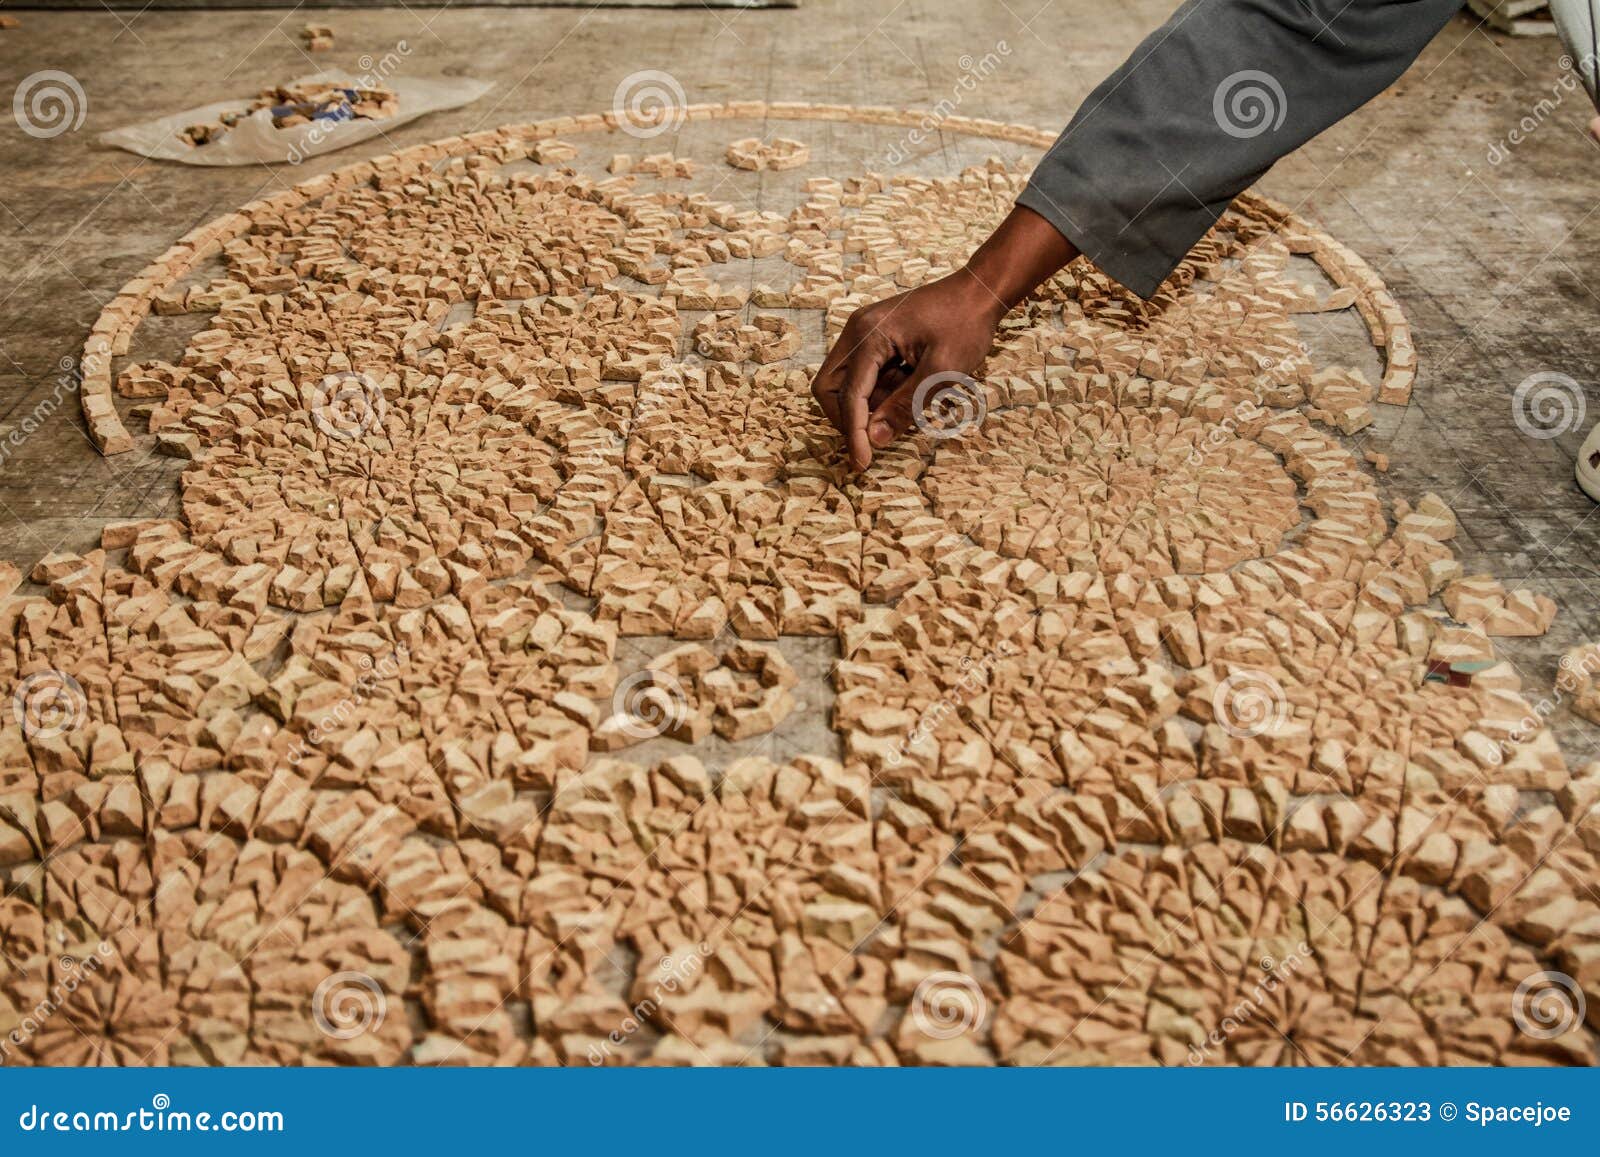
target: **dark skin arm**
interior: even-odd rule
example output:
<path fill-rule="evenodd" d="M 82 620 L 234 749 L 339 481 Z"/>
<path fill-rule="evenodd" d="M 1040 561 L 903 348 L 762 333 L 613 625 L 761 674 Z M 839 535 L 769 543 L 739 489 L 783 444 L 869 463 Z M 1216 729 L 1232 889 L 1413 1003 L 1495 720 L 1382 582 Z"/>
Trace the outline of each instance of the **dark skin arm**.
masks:
<path fill-rule="evenodd" d="M 874 449 L 885 448 L 914 425 L 912 401 L 917 384 L 929 375 L 951 371 L 970 375 L 987 357 L 999 321 L 1030 293 L 1079 254 L 1077 248 L 1041 216 L 1018 205 L 959 271 L 939 280 L 855 311 L 813 380 L 812 392 L 823 412 L 845 438 L 850 462 L 858 472 L 870 466 Z"/>

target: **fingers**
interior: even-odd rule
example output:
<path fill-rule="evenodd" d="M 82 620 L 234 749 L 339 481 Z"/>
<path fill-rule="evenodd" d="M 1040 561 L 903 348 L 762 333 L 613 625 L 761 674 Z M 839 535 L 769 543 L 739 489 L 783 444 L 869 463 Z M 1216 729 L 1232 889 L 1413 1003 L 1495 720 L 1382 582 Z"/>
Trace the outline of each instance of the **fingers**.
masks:
<path fill-rule="evenodd" d="M 908 380 L 876 406 L 869 417 L 868 432 L 872 445 L 880 449 L 888 446 L 897 438 L 909 431 L 913 423 L 913 402 L 918 381 Z"/>
<path fill-rule="evenodd" d="M 819 369 L 812 383 L 812 395 L 829 421 L 844 437 L 852 466 L 858 470 L 865 470 L 871 463 L 871 446 L 866 430 L 868 417 L 874 404 L 903 379 L 906 370 L 898 361 L 893 342 L 876 327 L 865 311 L 859 311 L 851 319 Z"/>
<path fill-rule="evenodd" d="M 910 366 L 900 362 L 891 362 L 878 371 L 878 380 L 867 403 L 868 410 L 875 410 L 897 390 L 910 374 Z M 817 386 L 823 375 L 818 370 L 818 381 L 811 382 L 811 397 L 815 398 L 824 415 L 843 435 L 843 428 L 838 421 L 838 398 L 843 391 L 843 373 L 833 375 L 821 386 Z"/>
<path fill-rule="evenodd" d="M 887 447 L 896 439 L 910 432 L 918 422 L 917 405 L 917 390 L 928 377 L 951 370 L 954 366 L 934 350 L 916 366 L 903 383 L 873 409 L 868 421 L 869 438 L 873 446 L 880 448 Z"/>
<path fill-rule="evenodd" d="M 870 400 L 878 379 L 880 369 L 888 357 L 882 352 L 871 352 L 864 345 L 846 362 L 844 392 L 840 407 L 845 423 L 843 428 L 852 465 L 859 471 L 867 469 L 872 462 L 872 448 L 867 429 L 870 410 Z"/>
<path fill-rule="evenodd" d="M 812 384 L 812 393 L 814 399 L 831 425 L 842 432 L 842 426 L 838 408 L 839 376 L 837 367 L 830 367 L 824 362 L 824 367 L 819 370 Z"/>
<path fill-rule="evenodd" d="M 875 411 L 910 377 L 911 367 L 902 362 L 897 361 L 880 370 L 870 401 L 870 409 Z"/>
<path fill-rule="evenodd" d="M 852 315 L 839 337 L 830 348 L 813 380 L 812 395 L 831 424 L 844 436 L 847 432 L 841 398 L 848 379 L 848 365 L 874 335 L 867 307 Z"/>

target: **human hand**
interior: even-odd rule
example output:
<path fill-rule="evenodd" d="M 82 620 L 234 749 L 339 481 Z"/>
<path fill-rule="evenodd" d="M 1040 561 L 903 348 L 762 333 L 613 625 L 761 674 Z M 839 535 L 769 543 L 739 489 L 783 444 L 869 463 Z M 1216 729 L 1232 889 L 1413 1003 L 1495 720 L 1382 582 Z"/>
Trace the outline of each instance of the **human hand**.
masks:
<path fill-rule="evenodd" d="M 1041 215 L 1017 205 L 962 269 L 940 280 L 855 311 L 811 384 L 813 395 L 829 420 L 845 438 L 851 463 L 859 471 L 871 465 L 874 447 L 881 449 L 928 415 L 916 414 L 918 387 L 935 374 L 971 375 L 987 355 L 1000 320 L 1016 304 L 1078 255 L 1077 248 Z"/>
<path fill-rule="evenodd" d="M 812 393 L 830 422 L 844 435 L 851 463 L 859 471 L 870 466 L 874 449 L 882 449 L 926 417 L 916 413 L 918 386 L 931 375 L 949 373 L 972 374 L 988 354 L 996 328 L 1007 306 L 965 268 L 945 278 L 861 308 L 853 314 L 813 380 Z"/>

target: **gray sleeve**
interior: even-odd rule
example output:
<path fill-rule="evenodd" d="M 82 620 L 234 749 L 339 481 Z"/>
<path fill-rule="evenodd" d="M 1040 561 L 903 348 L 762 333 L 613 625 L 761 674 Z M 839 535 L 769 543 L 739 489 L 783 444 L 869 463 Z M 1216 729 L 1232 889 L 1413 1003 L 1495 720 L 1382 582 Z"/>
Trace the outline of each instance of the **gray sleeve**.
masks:
<path fill-rule="evenodd" d="M 1461 5 L 1462 0 L 1188 0 L 1091 94 L 1037 168 L 1018 203 L 1044 216 L 1103 271 L 1147 299 L 1235 198 L 1275 162 L 1391 85 Z"/>
<path fill-rule="evenodd" d="M 1550 0 L 1550 9 L 1559 35 L 1593 103 L 1600 109 L 1600 88 L 1597 84 L 1597 71 L 1600 67 L 1600 24 L 1600 0 Z"/>

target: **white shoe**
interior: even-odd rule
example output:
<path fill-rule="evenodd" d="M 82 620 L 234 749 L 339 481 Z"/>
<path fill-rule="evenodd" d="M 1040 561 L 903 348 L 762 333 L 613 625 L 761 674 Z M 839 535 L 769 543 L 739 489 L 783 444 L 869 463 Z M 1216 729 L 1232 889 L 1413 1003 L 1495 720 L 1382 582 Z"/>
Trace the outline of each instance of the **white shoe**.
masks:
<path fill-rule="evenodd" d="M 1600 422 L 1589 433 L 1579 451 L 1575 471 L 1577 482 L 1584 492 L 1594 501 L 1600 502 Z"/>

